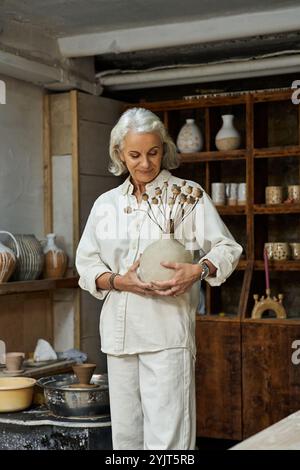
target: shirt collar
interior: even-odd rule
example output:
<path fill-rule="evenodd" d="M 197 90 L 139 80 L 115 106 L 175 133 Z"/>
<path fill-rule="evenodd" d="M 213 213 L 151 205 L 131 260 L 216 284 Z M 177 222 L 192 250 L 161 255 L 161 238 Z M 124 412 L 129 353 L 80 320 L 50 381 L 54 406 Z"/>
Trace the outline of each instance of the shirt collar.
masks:
<path fill-rule="evenodd" d="M 155 179 L 145 185 L 146 191 L 150 190 L 153 188 L 157 187 L 161 187 L 164 181 L 168 181 L 171 175 L 171 174 L 168 170 L 164 169 L 157 175 Z M 129 174 L 125 181 L 120 185 L 123 196 L 124 195 L 128 193 L 132 195 L 134 187 L 130 180 L 130 176 Z"/>

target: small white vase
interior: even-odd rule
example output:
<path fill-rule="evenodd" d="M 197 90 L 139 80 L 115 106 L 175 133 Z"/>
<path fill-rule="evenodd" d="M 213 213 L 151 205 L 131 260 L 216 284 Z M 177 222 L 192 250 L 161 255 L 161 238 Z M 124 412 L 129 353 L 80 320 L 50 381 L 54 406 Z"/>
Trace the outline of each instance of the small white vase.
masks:
<path fill-rule="evenodd" d="M 177 139 L 177 147 L 180 153 L 190 153 L 197 152 L 201 150 L 203 145 L 203 140 L 201 132 L 197 125 L 195 123 L 194 119 L 186 119 L 186 122 L 179 132 Z"/>
<path fill-rule="evenodd" d="M 234 115 L 229 114 L 227 115 L 222 115 L 223 124 L 221 128 L 217 134 L 215 138 L 215 144 L 217 149 L 223 151 L 234 150 L 239 148 L 240 144 L 240 136 L 238 132 L 235 128 L 233 124 Z"/>
<path fill-rule="evenodd" d="M 43 274 L 43 278 L 59 278 L 64 276 L 66 271 L 67 265 L 67 256 L 63 250 L 57 247 L 55 240 L 56 236 L 53 232 L 46 235 L 47 239 L 47 242 L 44 248 L 43 248 L 45 259 Z"/>
<path fill-rule="evenodd" d="M 161 261 L 187 263 L 192 263 L 193 259 L 191 254 L 178 240 L 174 239 L 174 234 L 163 234 L 161 239 L 150 244 L 144 251 L 140 259 L 139 271 L 138 273 L 140 278 L 143 282 L 160 281 L 164 281 L 169 280 L 174 277 L 174 270 L 163 266 L 159 263 L 163 262 Z"/>

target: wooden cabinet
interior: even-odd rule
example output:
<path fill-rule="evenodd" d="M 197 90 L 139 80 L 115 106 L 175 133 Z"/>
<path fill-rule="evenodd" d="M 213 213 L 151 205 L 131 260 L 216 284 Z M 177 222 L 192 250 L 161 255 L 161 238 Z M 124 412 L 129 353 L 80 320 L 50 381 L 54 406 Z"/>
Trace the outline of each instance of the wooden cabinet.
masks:
<path fill-rule="evenodd" d="M 295 260 L 270 261 L 270 274 L 272 295 L 282 292 L 288 319 L 265 318 L 256 320 L 250 318 L 254 302 L 253 293 L 263 295 L 265 291 L 263 249 L 265 241 L 300 242 L 300 205 L 284 203 L 270 206 L 265 204 L 265 186 L 272 185 L 286 186 L 300 183 L 300 108 L 291 102 L 291 90 L 287 90 L 234 93 L 215 96 L 200 96 L 195 99 L 149 103 L 143 101 L 142 105 L 157 113 L 163 120 L 175 142 L 181 127 L 187 118 L 193 118 L 201 129 L 204 140 L 203 151 L 190 154 L 181 154 L 181 166 L 175 173 L 182 177 L 198 181 L 210 195 L 212 182 L 246 182 L 247 192 L 246 206 L 219 206 L 218 211 L 235 238 L 245 249 L 235 273 L 220 287 L 205 285 L 206 315 L 197 316 L 196 336 L 197 340 L 197 365 L 196 370 L 197 404 L 197 436 L 233 439 L 244 439 L 300 408 L 300 365 L 294 365 L 291 359 L 293 341 L 300 338 L 300 298 L 299 294 L 300 262 Z M 234 124 L 241 134 L 241 144 L 239 149 L 227 152 L 218 151 L 215 146 L 214 138 L 221 125 L 221 114 L 235 114 Z"/>

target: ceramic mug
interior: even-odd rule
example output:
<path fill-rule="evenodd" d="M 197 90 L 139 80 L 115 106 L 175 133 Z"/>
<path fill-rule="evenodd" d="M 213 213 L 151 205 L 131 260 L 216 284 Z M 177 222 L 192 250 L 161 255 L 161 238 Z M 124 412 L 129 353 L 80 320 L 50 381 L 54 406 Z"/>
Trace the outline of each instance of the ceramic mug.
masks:
<path fill-rule="evenodd" d="M 215 205 L 224 205 L 225 203 L 225 184 L 220 182 L 215 182 L 217 183 L 212 183 L 212 199 Z"/>
<path fill-rule="evenodd" d="M 235 205 L 237 204 L 238 196 L 238 183 L 230 183 L 229 191 L 228 204 L 229 205 Z"/>
<path fill-rule="evenodd" d="M 12 372 L 21 370 L 21 369 L 25 355 L 24 353 L 20 352 L 12 352 L 10 353 L 6 353 L 6 370 Z"/>
<path fill-rule="evenodd" d="M 289 185 L 288 188 L 288 196 L 289 198 L 294 200 L 294 202 L 300 203 L 300 185 Z"/>
<path fill-rule="evenodd" d="M 268 259 L 271 260 L 273 259 L 273 245 L 275 245 L 271 242 L 268 242 L 264 244 L 264 249 L 266 250 Z"/>
<path fill-rule="evenodd" d="M 265 194 L 266 204 L 281 204 L 283 201 L 283 187 L 281 186 L 267 186 L 265 189 Z"/>
<path fill-rule="evenodd" d="M 289 244 L 285 242 L 274 242 L 273 245 L 273 259 L 276 260 L 285 260 L 289 259 L 289 258 L 290 253 Z"/>
<path fill-rule="evenodd" d="M 246 195 L 246 183 L 239 183 L 238 188 L 238 205 L 245 205 L 246 203 L 247 196 Z"/>
<path fill-rule="evenodd" d="M 294 242 L 296 243 L 292 243 L 288 244 L 290 245 L 292 259 L 296 260 L 300 260 L 300 243 L 298 243 Z"/>

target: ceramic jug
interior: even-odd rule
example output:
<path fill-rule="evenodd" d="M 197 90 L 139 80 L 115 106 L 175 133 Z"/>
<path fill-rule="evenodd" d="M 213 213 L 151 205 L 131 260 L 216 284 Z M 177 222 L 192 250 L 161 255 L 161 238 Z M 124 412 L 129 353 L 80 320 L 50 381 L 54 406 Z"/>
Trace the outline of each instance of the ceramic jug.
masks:
<path fill-rule="evenodd" d="M 56 236 L 53 232 L 46 235 L 47 238 L 47 242 L 43 249 L 45 258 L 44 268 L 43 275 L 44 278 L 59 278 L 64 276 L 66 271 L 67 265 L 67 256 L 64 251 L 56 246 L 55 241 Z"/>
<path fill-rule="evenodd" d="M 177 139 L 177 147 L 180 153 L 190 153 L 197 152 L 201 150 L 203 145 L 203 140 L 201 132 L 197 125 L 195 123 L 194 119 L 186 119 L 186 122 L 179 132 Z"/>
<path fill-rule="evenodd" d="M 221 151 L 226 151 L 238 149 L 240 145 L 240 136 L 238 132 L 235 128 L 233 124 L 234 115 L 229 114 L 227 115 L 222 115 L 223 124 L 221 128 L 217 134 L 215 138 L 215 144 L 217 149 Z"/>
<path fill-rule="evenodd" d="M 0 242 L 0 283 L 7 282 L 13 273 L 15 269 L 17 263 L 17 259 L 19 256 L 19 247 L 17 242 L 14 236 L 10 232 L 4 231 L 0 231 L 1 234 L 5 234 L 10 236 L 14 242 L 16 247 L 16 256 L 14 251 Z"/>

